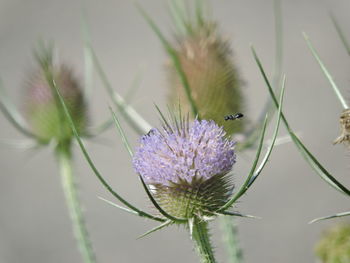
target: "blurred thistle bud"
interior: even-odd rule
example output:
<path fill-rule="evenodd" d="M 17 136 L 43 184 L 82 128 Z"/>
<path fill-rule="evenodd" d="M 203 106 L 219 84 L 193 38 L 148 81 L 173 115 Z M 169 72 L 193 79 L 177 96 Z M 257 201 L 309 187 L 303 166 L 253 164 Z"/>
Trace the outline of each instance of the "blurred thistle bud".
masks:
<path fill-rule="evenodd" d="M 242 84 L 235 66 L 233 62 L 233 57 L 229 42 L 222 37 L 219 33 L 216 24 L 200 19 L 199 23 L 191 22 L 187 22 L 187 30 L 182 34 L 178 34 L 176 44 L 173 48 L 177 55 L 182 69 L 187 79 L 189 85 L 192 98 L 197 107 L 200 117 L 204 119 L 213 119 L 218 125 L 223 126 L 225 130 L 229 135 L 235 132 L 239 132 L 243 131 L 243 122 L 225 122 L 223 117 L 228 114 L 242 112 L 242 105 L 243 105 L 241 88 Z M 185 110 L 190 110 L 190 105 L 186 93 L 174 65 L 170 65 L 169 78 L 171 88 L 170 99 L 173 103 L 179 100 Z"/>
<path fill-rule="evenodd" d="M 26 84 L 27 87 L 25 99 L 25 108 L 27 119 L 31 127 L 33 132 L 37 137 L 38 141 L 42 143 L 47 143 L 51 140 L 55 139 L 59 142 L 70 140 L 73 135 L 71 128 L 58 99 L 54 89 L 49 81 L 54 81 L 61 94 L 64 99 L 77 128 L 79 132 L 83 132 L 87 124 L 87 117 L 86 106 L 82 90 L 79 82 L 75 77 L 71 69 L 65 65 L 55 66 L 52 60 L 52 49 L 43 49 L 36 52 L 36 56 L 39 67 L 30 77 Z"/>
<path fill-rule="evenodd" d="M 341 134 L 334 142 L 334 144 L 343 143 L 347 143 L 350 147 L 350 109 L 347 109 L 343 111 L 340 117 Z"/>
<path fill-rule="evenodd" d="M 332 227 L 325 232 L 321 240 L 317 244 L 315 248 L 316 254 L 320 259 L 322 263 L 346 263 L 350 262 L 350 224 L 343 223 Z"/>
<path fill-rule="evenodd" d="M 174 217 L 186 219 L 197 218 L 204 220 L 212 218 L 221 207 L 228 201 L 233 189 L 230 172 L 236 160 L 233 141 L 228 139 L 224 130 L 213 121 L 195 119 L 194 121 L 176 120 L 171 124 L 165 123 L 161 129 L 153 129 L 141 138 L 141 144 L 134 155 L 133 164 L 135 170 L 151 188 L 158 203 L 167 213 Z"/>

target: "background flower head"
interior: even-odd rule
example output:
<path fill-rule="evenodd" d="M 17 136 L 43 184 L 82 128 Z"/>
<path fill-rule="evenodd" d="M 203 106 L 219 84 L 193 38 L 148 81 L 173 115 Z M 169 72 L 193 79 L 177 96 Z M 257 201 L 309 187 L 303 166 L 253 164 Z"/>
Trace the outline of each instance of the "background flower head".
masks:
<path fill-rule="evenodd" d="M 243 122 L 225 122 L 223 116 L 229 114 L 242 111 L 244 102 L 241 89 L 242 84 L 230 46 L 228 39 L 225 39 L 219 31 L 216 23 L 209 21 L 203 16 L 201 21 L 187 21 L 188 29 L 183 33 L 177 33 L 175 42 L 173 48 L 179 60 L 180 65 L 187 79 L 193 99 L 198 109 L 199 115 L 204 119 L 211 119 L 216 121 L 219 125 L 223 126 L 226 132 L 230 134 L 243 131 Z M 170 91 L 169 95 L 170 101 L 175 102 L 179 100 L 186 110 L 190 109 L 187 96 L 174 65 L 170 63 L 169 70 L 169 81 Z"/>
<path fill-rule="evenodd" d="M 63 110 L 55 97 L 55 94 L 46 77 L 47 69 L 51 72 L 58 88 L 66 103 L 77 127 L 79 132 L 85 130 L 87 123 L 87 116 L 86 105 L 80 83 L 74 75 L 73 71 L 65 65 L 55 66 L 52 62 L 51 51 L 46 51 L 49 53 L 38 53 L 37 58 L 40 66 L 29 79 L 26 85 L 25 102 L 25 111 L 27 119 L 34 133 L 37 137 L 39 142 L 46 143 L 53 139 L 60 141 L 70 139 L 73 135 L 71 129 L 67 120 L 64 116 Z"/>

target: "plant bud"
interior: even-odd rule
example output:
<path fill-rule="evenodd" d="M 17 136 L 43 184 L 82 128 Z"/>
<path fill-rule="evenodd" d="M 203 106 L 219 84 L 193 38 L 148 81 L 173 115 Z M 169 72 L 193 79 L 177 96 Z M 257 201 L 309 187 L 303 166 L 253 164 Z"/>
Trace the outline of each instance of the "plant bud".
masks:
<path fill-rule="evenodd" d="M 235 66 L 233 62 L 232 53 L 228 41 L 225 40 L 218 34 L 216 25 L 208 23 L 204 23 L 200 26 L 194 27 L 192 32 L 178 38 L 177 44 L 174 48 L 180 61 L 183 70 L 187 78 L 193 99 L 197 107 L 201 118 L 214 120 L 218 125 L 223 126 L 225 130 L 229 135 L 235 132 L 239 132 L 243 131 L 243 121 L 231 122 L 224 122 L 224 116 L 242 111 L 242 97 L 241 88 L 242 84 Z M 174 67 L 172 66 L 169 71 L 171 87 L 170 99 L 174 104 L 180 100 L 181 105 L 185 110 L 189 110 L 190 106 L 184 88 Z"/>
<path fill-rule="evenodd" d="M 27 93 L 25 99 L 25 103 L 26 115 L 33 132 L 41 143 L 47 143 L 51 140 L 56 140 L 60 142 L 65 140 L 69 140 L 72 138 L 73 134 L 68 121 L 65 116 L 63 109 L 58 101 L 54 90 L 49 84 L 45 76 L 45 72 L 43 69 L 39 69 L 30 79 L 27 84 Z M 52 67 L 52 74 L 60 93 L 63 97 L 78 130 L 78 132 L 82 132 L 85 130 L 87 123 L 87 119 L 86 106 L 81 88 L 79 83 L 69 68 L 63 65 L 57 68 Z"/>

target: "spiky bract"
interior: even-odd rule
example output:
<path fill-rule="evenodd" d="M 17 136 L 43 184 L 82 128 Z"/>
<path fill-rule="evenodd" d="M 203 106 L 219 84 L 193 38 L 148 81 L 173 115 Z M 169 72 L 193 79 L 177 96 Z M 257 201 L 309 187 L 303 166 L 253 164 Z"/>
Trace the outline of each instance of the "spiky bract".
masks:
<path fill-rule="evenodd" d="M 349 147 L 350 145 L 350 109 L 347 109 L 343 111 L 340 117 L 341 134 L 334 142 L 335 144 L 340 143 L 346 143 Z"/>
<path fill-rule="evenodd" d="M 156 129 L 152 129 L 150 133 L 141 137 L 141 144 L 137 150 L 133 159 L 133 164 L 136 172 L 140 174 L 148 185 L 154 190 L 154 195 L 157 200 L 164 210 L 173 216 L 181 218 L 191 218 L 195 216 L 203 218 L 207 216 L 213 216 L 215 212 L 226 203 L 232 191 L 233 186 L 231 181 L 230 172 L 235 161 L 234 142 L 225 137 L 225 131 L 213 121 L 201 120 L 196 120 L 189 122 L 185 121 L 175 122 L 172 124 L 165 124 L 160 130 Z"/>

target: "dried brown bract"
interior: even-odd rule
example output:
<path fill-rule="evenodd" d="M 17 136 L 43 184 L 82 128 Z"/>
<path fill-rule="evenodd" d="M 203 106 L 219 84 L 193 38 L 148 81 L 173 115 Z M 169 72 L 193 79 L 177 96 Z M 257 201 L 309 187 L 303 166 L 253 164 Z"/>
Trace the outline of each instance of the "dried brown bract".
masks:
<path fill-rule="evenodd" d="M 350 109 L 347 109 L 343 111 L 340 117 L 341 133 L 341 134 L 334 142 L 334 144 L 342 143 L 346 143 L 349 147 L 350 145 Z"/>

